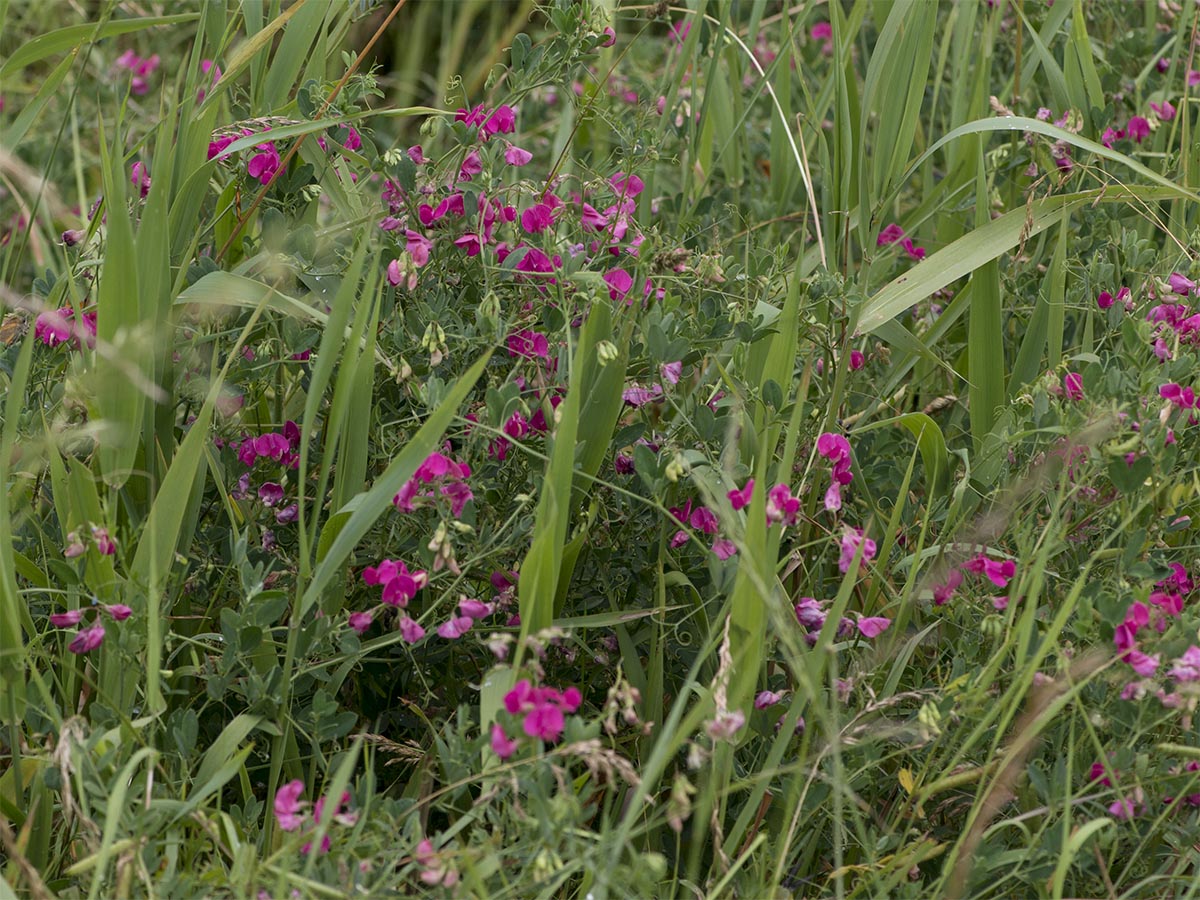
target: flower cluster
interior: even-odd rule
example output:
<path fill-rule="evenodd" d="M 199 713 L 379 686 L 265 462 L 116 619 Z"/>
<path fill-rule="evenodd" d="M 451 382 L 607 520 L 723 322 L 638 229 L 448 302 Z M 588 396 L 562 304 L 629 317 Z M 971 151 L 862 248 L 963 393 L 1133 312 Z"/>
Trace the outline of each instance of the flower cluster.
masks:
<path fill-rule="evenodd" d="M 48 347 L 54 347 L 68 342 L 73 349 L 79 349 L 83 343 L 89 348 L 94 348 L 97 332 L 97 314 L 93 311 L 83 312 L 76 323 L 74 309 L 68 306 L 55 310 L 42 311 L 35 320 L 35 337 Z"/>
<path fill-rule="evenodd" d="M 449 501 L 451 515 L 455 518 L 460 517 L 467 502 L 474 498 L 467 481 L 471 474 L 471 469 L 467 464 L 457 462 L 439 451 L 434 451 L 421 464 L 393 498 L 393 503 L 401 512 L 412 512 L 420 506 L 435 502 L 439 496 Z"/>
<path fill-rule="evenodd" d="M 562 690 L 547 686 L 534 688 L 528 679 L 522 679 L 504 696 L 504 705 L 507 712 L 522 719 L 522 729 L 528 737 L 553 743 L 559 739 L 565 726 L 564 714 L 573 713 L 579 708 L 582 698 L 580 691 L 572 686 Z M 518 749 L 518 739 L 510 738 L 501 723 L 493 723 L 491 734 L 491 746 L 496 755 L 505 761 Z"/>
<path fill-rule="evenodd" d="M 949 601 L 963 581 L 963 572 L 980 575 L 997 587 L 1002 589 L 1007 587 L 1016 574 L 1016 563 L 1010 559 L 1000 560 L 994 559 L 983 553 L 979 553 L 959 567 L 950 569 L 941 583 L 934 586 L 932 591 L 934 604 L 940 607 Z M 998 610 L 1006 609 L 1010 600 L 1007 596 L 992 597 L 992 605 Z"/>
<path fill-rule="evenodd" d="M 231 442 L 229 446 L 236 451 L 239 459 L 245 466 L 253 468 L 259 459 L 268 459 L 278 463 L 286 468 L 297 469 L 299 464 L 299 455 L 297 451 L 301 437 L 298 425 L 292 421 L 288 421 L 281 432 L 269 432 L 253 437 L 246 436 L 239 442 Z"/>
<path fill-rule="evenodd" d="M 79 629 L 67 647 L 72 653 L 83 655 L 99 647 L 106 637 L 106 630 L 101 620 L 101 612 L 118 622 L 128 619 L 132 613 L 132 608 L 123 604 L 106 604 L 93 607 L 98 610 L 95 614 L 90 625 Z M 76 609 L 61 613 L 51 614 L 48 619 L 54 628 L 70 628 L 78 626 L 84 620 L 86 609 Z"/>
<path fill-rule="evenodd" d="M 299 831 L 307 822 L 306 803 L 300 800 L 305 788 L 303 781 L 296 779 L 279 787 L 275 797 L 273 811 L 280 829 L 286 832 Z M 332 821 L 347 827 L 353 826 L 357 820 L 357 814 L 349 811 L 341 811 L 350 804 L 351 797 L 349 792 L 343 792 L 333 810 Z M 320 824 L 325 811 L 326 802 L 325 797 L 319 797 L 313 806 L 312 827 Z M 322 853 L 328 852 L 332 845 L 331 837 L 327 832 L 322 841 L 320 849 Z M 311 852 L 312 844 L 311 840 L 302 846 L 301 852 L 306 855 Z"/>
<path fill-rule="evenodd" d="M 815 645 L 827 619 L 826 603 L 820 602 L 811 597 L 802 597 L 793 607 L 799 624 L 804 628 L 804 638 L 810 646 Z M 873 639 L 883 633 L 891 624 L 892 619 L 876 616 L 863 616 L 856 613 L 854 618 L 843 617 L 839 622 L 835 637 L 842 639 L 848 638 L 856 632 L 867 639 Z M 756 697 L 756 707 L 761 709 L 760 702 L 770 705 L 781 697 L 766 692 Z"/>
<path fill-rule="evenodd" d="M 842 505 L 841 488 L 854 480 L 851 470 L 851 447 L 845 437 L 831 433 L 823 433 L 818 437 L 817 448 L 819 455 L 831 462 L 831 483 L 825 495 L 824 504 L 827 511 L 838 511 Z"/>
<path fill-rule="evenodd" d="M 117 69 L 131 72 L 130 93 L 136 96 L 145 95 L 149 89 L 149 77 L 157 70 L 161 61 L 158 53 L 146 58 L 140 57 L 131 50 L 127 50 L 116 59 L 114 64 Z"/>

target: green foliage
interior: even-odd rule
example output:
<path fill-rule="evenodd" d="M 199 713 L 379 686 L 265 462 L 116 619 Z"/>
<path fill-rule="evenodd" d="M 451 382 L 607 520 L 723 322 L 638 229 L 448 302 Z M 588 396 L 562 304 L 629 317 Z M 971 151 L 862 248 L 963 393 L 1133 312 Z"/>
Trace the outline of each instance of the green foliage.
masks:
<path fill-rule="evenodd" d="M 1135 896 L 1192 892 L 1198 811 L 1196 517 L 1197 213 L 1192 7 L 1090 3 L 693 3 L 688 9 L 567 2 L 221 3 L 160 15 L 117 2 L 81 23 L 66 6 L 0 3 L 0 385 L 5 391 L 0 436 L 0 896 L 162 896 Z"/>

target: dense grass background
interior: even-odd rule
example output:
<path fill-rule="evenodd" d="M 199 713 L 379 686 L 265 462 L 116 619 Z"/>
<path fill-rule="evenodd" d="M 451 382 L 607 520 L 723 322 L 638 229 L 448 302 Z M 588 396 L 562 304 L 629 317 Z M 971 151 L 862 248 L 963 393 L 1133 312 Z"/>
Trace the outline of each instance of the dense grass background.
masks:
<path fill-rule="evenodd" d="M 0 371 L 5 391 L 0 446 L 0 896 L 949 896 L 1191 896 L 1197 892 L 1197 615 L 1190 602 L 1197 481 L 1193 412 L 1196 199 L 1196 8 L 1110 2 L 704 2 L 684 6 L 506 2 L 0 3 Z M 385 559 L 422 573 L 397 609 L 372 581 Z M 434 491 L 407 510 L 393 500 L 407 485 Z M 470 467 L 430 476 L 431 453 Z M 850 475 L 837 504 L 826 493 L 838 469 Z M 486 126 L 499 108 L 516 110 L 512 128 Z"/>

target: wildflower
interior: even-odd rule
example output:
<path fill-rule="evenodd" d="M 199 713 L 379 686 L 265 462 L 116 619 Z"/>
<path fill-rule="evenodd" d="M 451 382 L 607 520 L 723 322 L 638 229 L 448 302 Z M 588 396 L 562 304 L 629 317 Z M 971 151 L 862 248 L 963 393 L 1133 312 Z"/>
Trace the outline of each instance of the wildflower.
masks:
<path fill-rule="evenodd" d="M 981 554 L 963 565 L 967 571 L 983 575 L 995 585 L 1000 588 L 1006 587 L 1015 574 L 1015 563 L 1011 560 L 998 561 Z"/>
<path fill-rule="evenodd" d="M 1096 300 L 1098 308 L 1103 309 L 1109 309 L 1114 303 L 1114 297 L 1107 291 L 1101 291 Z"/>
<path fill-rule="evenodd" d="M 682 361 L 674 361 L 676 362 L 667 363 L 660 365 L 660 373 L 664 381 L 674 385 L 678 384 L 682 370 Z"/>
<path fill-rule="evenodd" d="M 1177 272 L 1172 272 L 1168 279 L 1169 286 L 1174 293 L 1185 296 L 1196 292 L 1196 283 Z"/>
<path fill-rule="evenodd" d="M 480 600 L 462 597 L 460 600 L 458 607 L 460 614 L 473 620 L 481 619 L 491 615 L 494 609 L 493 604 L 484 602 Z"/>
<path fill-rule="evenodd" d="M 652 385 L 648 387 L 632 384 L 622 392 L 623 402 L 636 408 L 662 398 L 663 393 L 661 385 Z"/>
<path fill-rule="evenodd" d="M 556 741 L 561 734 L 564 727 L 564 719 L 562 711 L 558 706 L 547 703 L 536 707 L 525 716 L 523 723 L 523 728 L 526 734 L 532 737 L 550 742 Z"/>
<path fill-rule="evenodd" d="M 609 287 L 610 298 L 615 301 L 627 298 L 628 294 L 633 283 L 633 279 L 626 270 L 618 268 L 609 271 L 602 276 L 603 280 Z"/>
<path fill-rule="evenodd" d="M 411 230 L 405 230 L 406 250 L 414 265 L 419 268 L 427 265 L 432 247 L 432 242 L 418 232 Z M 389 266 L 389 282 L 391 279 L 391 271 Z"/>
<path fill-rule="evenodd" d="M 506 760 L 514 754 L 517 748 L 517 741 L 509 738 L 506 733 L 503 727 L 500 723 L 493 723 L 491 731 L 491 746 L 494 753 L 502 760 Z"/>
<path fill-rule="evenodd" d="M 905 232 L 903 228 L 896 223 L 891 223 L 881 230 L 877 238 L 877 246 L 886 246 L 894 243 L 905 237 Z"/>
<path fill-rule="evenodd" d="M 106 633 L 103 625 L 97 621 L 90 627 L 79 631 L 71 642 L 68 647 L 71 652 L 81 655 L 89 652 L 99 647 L 103 641 Z"/>
<path fill-rule="evenodd" d="M 521 227 L 526 233 L 533 234 L 539 233 L 550 227 L 553 221 L 553 210 L 546 203 L 539 203 L 527 209 L 521 214 L 520 221 Z"/>
<path fill-rule="evenodd" d="M 425 636 L 425 630 L 421 625 L 406 615 L 400 618 L 398 625 L 401 635 L 404 641 L 410 644 L 415 644 Z"/>
<path fill-rule="evenodd" d="M 917 261 L 923 260 L 926 256 L 926 252 L 925 248 L 915 246 L 913 242 L 910 238 L 906 237 L 902 239 L 901 244 L 907 254 L 912 260 Z"/>
<path fill-rule="evenodd" d="M 549 345 L 547 337 L 543 334 L 526 330 L 522 330 L 509 335 L 507 342 L 509 355 L 514 357 L 523 356 L 531 359 L 536 358 L 545 359 L 549 357 Z"/>
<path fill-rule="evenodd" d="M 460 637 L 470 630 L 473 624 L 473 619 L 467 616 L 452 616 L 450 619 L 438 626 L 437 631 L 438 635 L 443 638 L 449 640 L 454 640 Z"/>
<path fill-rule="evenodd" d="M 403 608 L 428 581 L 427 573 L 419 570 L 410 572 L 404 562 L 383 559 L 378 567 L 367 566 L 363 573 L 363 581 L 370 585 L 383 585 L 382 600 L 386 604 Z"/>
<path fill-rule="evenodd" d="M 1147 655 L 1135 650 L 1130 650 L 1121 658 L 1128 663 L 1139 676 L 1146 678 L 1153 677 L 1160 664 L 1160 658 L 1158 654 L 1152 655 Z"/>
<path fill-rule="evenodd" d="M 466 156 L 460 168 L 457 181 L 462 182 L 467 182 L 471 181 L 474 175 L 479 175 L 482 171 L 482 164 L 478 151 L 472 149 Z"/>
<path fill-rule="evenodd" d="M 860 617 L 856 624 L 859 631 L 864 637 L 871 638 L 875 638 L 889 627 L 892 620 L 884 617 Z"/>
<path fill-rule="evenodd" d="M 354 612 L 349 615 L 348 620 L 350 626 L 357 634 L 362 635 L 370 628 L 373 618 L 371 612 Z"/>
<path fill-rule="evenodd" d="M 617 172 L 609 180 L 609 184 L 617 195 L 633 198 L 638 196 L 644 189 L 644 181 L 635 175 Z"/>
<path fill-rule="evenodd" d="M 726 710 L 718 713 L 707 725 L 707 734 L 715 741 L 731 741 L 739 730 L 745 725 L 745 715 L 739 710 Z"/>
<path fill-rule="evenodd" d="M 839 559 L 839 571 L 846 575 L 861 546 L 862 550 L 861 564 L 869 562 L 875 557 L 877 546 L 874 541 L 864 536 L 862 529 L 854 528 L 847 528 L 841 540 L 841 553 Z"/>
<path fill-rule="evenodd" d="M 515 131 L 515 111 L 511 106 L 501 105 L 487 117 L 483 124 L 483 132 L 488 136 L 500 133 L 508 134 Z"/>
<path fill-rule="evenodd" d="M 259 487 L 258 494 L 260 501 L 267 507 L 274 507 L 283 501 L 284 495 L 283 487 L 277 483 L 273 482 L 265 482 Z"/>
<path fill-rule="evenodd" d="M 723 538 L 715 540 L 711 548 L 712 551 L 719 559 L 723 561 L 728 559 L 737 553 L 736 545 L 731 541 Z"/>
<path fill-rule="evenodd" d="M 514 145 L 508 144 L 504 154 L 504 158 L 509 165 L 516 167 L 524 166 L 532 160 L 532 153 Z"/>
<path fill-rule="evenodd" d="M 132 614 L 133 610 L 128 606 L 124 604 L 112 604 L 105 607 L 105 611 L 116 621 L 123 621 L 129 618 Z"/>
<path fill-rule="evenodd" d="M 284 831 L 290 832 L 298 829 L 304 821 L 301 811 L 302 804 L 299 799 L 304 790 L 304 784 L 301 780 L 296 779 L 280 787 L 277 792 L 274 801 L 274 813 L 280 828 Z"/>
<path fill-rule="evenodd" d="M 1149 122 L 1144 117 L 1138 116 L 1131 117 L 1127 125 L 1127 132 L 1130 138 L 1140 144 L 1144 138 L 1148 136 L 1150 132 Z"/>
<path fill-rule="evenodd" d="M 767 493 L 766 512 L 768 523 L 780 522 L 787 526 L 794 525 L 799 518 L 800 506 L 799 498 L 793 495 L 788 485 L 781 483 L 772 487 Z"/>
<path fill-rule="evenodd" d="M 1176 111 L 1175 107 L 1168 101 L 1164 100 L 1161 104 L 1153 102 L 1148 103 L 1150 107 L 1160 121 L 1170 121 L 1175 117 Z"/>
<path fill-rule="evenodd" d="M 704 506 L 700 506 L 693 510 L 689 518 L 689 522 L 692 528 L 706 534 L 710 534 L 715 533 L 718 529 L 718 521 L 714 512 L 710 509 Z"/>
<path fill-rule="evenodd" d="M 296 521 L 298 517 L 298 504 L 293 503 L 276 511 L 275 516 L 277 524 L 285 524 Z"/>
<path fill-rule="evenodd" d="M 730 490 L 727 496 L 735 512 L 749 505 L 752 496 L 754 484 L 754 479 L 749 479 L 741 489 Z"/>
<path fill-rule="evenodd" d="M 589 230 L 599 232 L 604 230 L 609 224 L 609 219 L 589 204 L 584 202 L 581 208 L 581 225 L 585 231 Z"/>
<path fill-rule="evenodd" d="M 962 573 L 957 569 L 951 569 L 947 574 L 946 579 L 943 583 L 934 586 L 932 592 L 935 605 L 940 606 L 944 605 L 953 595 L 956 589 L 961 585 L 963 578 Z"/>
<path fill-rule="evenodd" d="M 754 702 L 755 708 L 760 710 L 765 709 L 780 702 L 785 696 L 785 692 L 775 692 L 768 690 L 764 690 L 756 695 Z"/>
<path fill-rule="evenodd" d="M 1200 681 L 1200 648 L 1192 644 L 1176 661 L 1169 674 L 1175 680 L 1181 682 L 1193 682 Z"/>
<path fill-rule="evenodd" d="M 247 172 L 249 176 L 256 179 L 263 185 L 269 184 L 276 173 L 281 163 L 279 155 L 272 142 L 266 142 L 255 147 L 259 152 L 250 158 L 247 165 Z"/>
<path fill-rule="evenodd" d="M 73 627 L 81 621 L 84 612 L 81 608 L 62 613 L 52 614 L 48 617 L 53 627 L 60 628 Z"/>
<path fill-rule="evenodd" d="M 613 46 L 616 41 L 616 34 L 614 29 L 610 26 L 606 26 L 603 30 L 604 39 L 598 46 L 605 48 Z"/>

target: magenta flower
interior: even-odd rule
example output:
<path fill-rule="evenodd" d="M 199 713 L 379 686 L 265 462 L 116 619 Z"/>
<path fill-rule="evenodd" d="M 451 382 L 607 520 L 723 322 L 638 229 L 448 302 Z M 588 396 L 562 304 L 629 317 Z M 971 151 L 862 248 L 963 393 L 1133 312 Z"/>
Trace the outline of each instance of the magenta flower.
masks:
<path fill-rule="evenodd" d="M 138 161 L 133 164 L 131 170 L 131 183 L 142 199 L 148 195 L 151 185 L 151 180 L 148 168 L 144 163 Z"/>
<path fill-rule="evenodd" d="M 519 167 L 528 164 L 532 159 L 532 153 L 514 145 L 509 144 L 506 149 L 504 155 L 506 161 L 510 166 Z"/>
<path fill-rule="evenodd" d="M 961 585 L 963 578 L 961 572 L 957 569 L 952 569 L 947 573 L 946 581 L 933 587 L 932 592 L 935 605 L 942 606 L 951 599 L 957 588 Z"/>
<path fill-rule="evenodd" d="M 1098 308 L 1103 309 L 1109 309 L 1114 303 L 1114 298 L 1108 291 L 1101 291 L 1096 300 Z"/>
<path fill-rule="evenodd" d="M 116 621 L 123 621 L 129 618 L 132 614 L 133 610 L 128 606 L 124 604 L 112 604 L 105 607 L 105 611 Z"/>
<path fill-rule="evenodd" d="M 370 628 L 373 618 L 371 612 L 354 612 L 349 615 L 348 620 L 350 626 L 357 634 L 362 635 Z"/>
<path fill-rule="evenodd" d="M 1172 291 L 1177 294 L 1185 296 L 1196 292 L 1196 283 L 1177 272 L 1172 272 L 1168 279 L 1168 282 Z"/>
<path fill-rule="evenodd" d="M 106 633 L 103 625 L 97 621 L 90 627 L 79 631 L 69 645 L 67 649 L 76 654 L 85 654 L 99 647 L 103 641 Z"/>
<path fill-rule="evenodd" d="M 674 361 L 676 362 L 665 363 L 660 366 L 660 373 L 664 381 L 674 385 L 678 384 L 681 376 L 682 368 L 682 361 Z"/>
<path fill-rule="evenodd" d="M 511 106 L 501 105 L 487 117 L 483 124 L 483 130 L 488 136 L 500 133 L 508 134 L 515 131 L 515 111 Z"/>
<path fill-rule="evenodd" d="M 457 180 L 461 182 L 471 181 L 474 175 L 482 173 L 482 163 L 478 151 L 472 149 L 466 156 L 460 168 Z"/>
<path fill-rule="evenodd" d="M 706 506 L 700 506 L 693 510 L 689 518 L 689 522 L 691 527 L 705 534 L 712 534 L 717 531 L 719 526 L 717 518 L 714 512 Z"/>
<path fill-rule="evenodd" d="M 437 634 L 441 637 L 448 640 L 455 640 L 467 633 L 473 625 L 474 620 L 468 616 L 452 616 L 450 619 L 438 626 L 437 630 Z"/>
<path fill-rule="evenodd" d="M 896 223 L 891 223 L 881 230 L 877 238 L 877 246 L 886 246 L 894 243 L 905 237 L 905 232 L 903 228 Z"/>
<path fill-rule="evenodd" d="M 768 708 L 780 702 L 785 696 L 785 692 L 774 692 L 769 690 L 765 690 L 758 693 L 755 698 L 754 703 L 755 708 L 760 710 Z"/>
<path fill-rule="evenodd" d="M 1063 376 L 1063 390 L 1069 400 L 1078 401 L 1082 400 L 1084 395 L 1082 379 L 1081 375 L 1077 373 L 1071 372 Z"/>
<path fill-rule="evenodd" d="M 598 46 L 606 48 L 613 46 L 616 41 L 616 34 L 614 29 L 610 26 L 606 26 L 603 30 L 604 39 Z"/>
<path fill-rule="evenodd" d="M 301 780 L 297 779 L 283 785 L 278 789 L 274 801 L 274 813 L 279 826 L 283 831 L 290 832 L 299 829 L 303 822 L 303 816 L 301 812 L 302 804 L 299 799 L 304 790 L 304 784 Z"/>
<path fill-rule="evenodd" d="M 625 270 L 620 267 L 609 271 L 602 276 L 603 280 L 610 288 L 610 298 L 615 301 L 627 298 L 627 302 L 632 302 L 627 296 L 633 284 L 632 276 Z"/>
<path fill-rule="evenodd" d="M 402 637 L 404 641 L 410 644 L 414 644 L 421 640 L 425 634 L 424 628 L 418 623 L 406 615 L 400 617 L 398 625 Z"/>
<path fill-rule="evenodd" d="M 711 550 L 719 559 L 723 561 L 728 559 L 737 553 L 736 545 L 730 540 L 722 538 L 717 538 L 712 545 Z"/>
<path fill-rule="evenodd" d="M 1161 104 L 1153 102 L 1149 103 L 1150 108 L 1161 121 L 1170 121 L 1176 116 L 1176 109 L 1170 102 L 1164 100 Z"/>
<path fill-rule="evenodd" d="M 917 261 L 923 260 L 926 256 L 926 252 L 925 248 L 915 246 L 913 242 L 910 238 L 906 237 L 902 239 L 901 244 L 907 254 L 912 260 Z"/>
<path fill-rule="evenodd" d="M 97 550 L 101 555 L 114 555 L 116 551 L 115 544 L 111 538 L 106 528 L 98 526 L 92 526 L 91 530 L 93 539 Z"/>
<path fill-rule="evenodd" d="M 562 710 L 556 705 L 545 703 L 536 707 L 525 716 L 523 726 L 525 733 L 531 737 L 550 742 L 556 741 L 561 735 L 565 724 Z"/>
<path fill-rule="evenodd" d="M 370 585 L 383 585 L 382 601 L 386 604 L 403 608 L 428 581 L 427 573 L 419 570 L 410 572 L 404 562 L 383 559 L 378 567 L 366 567 L 363 573 L 363 581 Z"/>
<path fill-rule="evenodd" d="M 1200 681 L 1200 648 L 1192 644 L 1176 661 L 1169 674 L 1175 680 L 1181 682 L 1193 682 Z"/>
<path fill-rule="evenodd" d="M 406 241 L 406 251 L 412 259 L 414 266 L 420 268 L 428 263 L 433 243 L 418 232 L 406 229 L 405 233 Z M 391 270 L 389 265 L 389 282 L 391 279 Z"/>
<path fill-rule="evenodd" d="M 265 482 L 259 487 L 258 494 L 260 500 L 264 506 L 273 507 L 281 503 L 284 497 L 284 490 L 280 484 L 273 482 Z"/>
<path fill-rule="evenodd" d="M 1160 664 L 1160 658 L 1158 654 L 1152 655 L 1146 655 L 1135 649 L 1129 651 L 1123 656 L 1123 660 L 1128 663 L 1139 676 L 1146 678 L 1153 677 Z"/>
<path fill-rule="evenodd" d="M 841 551 L 839 559 L 839 570 L 846 575 L 861 545 L 862 553 L 860 565 L 871 561 L 875 556 L 877 547 L 874 541 L 864 536 L 862 529 L 854 528 L 847 528 L 841 540 Z"/>
<path fill-rule="evenodd" d="M 1150 128 L 1148 120 L 1140 116 L 1135 116 L 1130 118 L 1127 127 L 1127 134 L 1135 141 L 1140 144 L 1144 138 L 1148 136 L 1150 132 Z"/>
<path fill-rule="evenodd" d="M 749 479 L 741 489 L 730 490 L 727 496 L 732 506 L 735 511 L 742 509 L 750 504 L 754 486 L 754 479 Z"/>
<path fill-rule="evenodd" d="M 860 633 L 865 637 L 873 639 L 885 631 L 890 625 L 892 620 L 884 617 L 862 617 L 857 620 L 857 627 Z"/>
<path fill-rule="evenodd" d="M 52 614 L 48 617 L 53 627 L 60 628 L 73 627 L 81 621 L 84 612 L 81 608 L 62 613 Z"/>
<path fill-rule="evenodd" d="M 491 747 L 494 753 L 502 760 L 507 760 L 514 754 L 518 746 L 517 741 L 508 737 L 503 727 L 500 723 L 493 723 L 491 731 Z"/>
<path fill-rule="evenodd" d="M 653 385 L 649 387 L 644 387 L 634 384 L 622 391 L 623 402 L 636 408 L 662 398 L 663 393 L 661 385 Z"/>
<path fill-rule="evenodd" d="M 549 357 L 549 345 L 547 337 L 540 333 L 526 330 L 522 330 L 509 335 L 507 342 L 509 355 L 514 357 L 523 356 L 531 359 L 536 358 L 545 359 Z"/>
<path fill-rule="evenodd" d="M 800 500 L 792 494 L 788 485 L 781 483 L 772 487 L 767 494 L 766 512 L 768 523 L 780 522 L 787 526 L 794 525 L 798 519 L 800 510 Z"/>
<path fill-rule="evenodd" d="M 632 198 L 637 197 L 644 189 L 644 181 L 635 175 L 618 172 L 609 179 L 609 183 L 616 195 Z"/>
<path fill-rule="evenodd" d="M 535 234 L 542 232 L 551 226 L 553 222 L 553 209 L 545 203 L 538 203 L 524 211 L 520 217 L 520 223 L 522 228 L 526 233 Z"/>
<path fill-rule="evenodd" d="M 258 153 L 251 157 L 247 165 L 247 172 L 249 176 L 256 179 L 263 185 L 270 183 L 281 163 L 280 157 L 273 143 L 267 142 L 256 146 Z"/>

